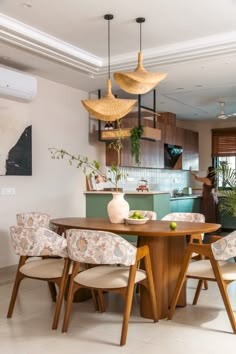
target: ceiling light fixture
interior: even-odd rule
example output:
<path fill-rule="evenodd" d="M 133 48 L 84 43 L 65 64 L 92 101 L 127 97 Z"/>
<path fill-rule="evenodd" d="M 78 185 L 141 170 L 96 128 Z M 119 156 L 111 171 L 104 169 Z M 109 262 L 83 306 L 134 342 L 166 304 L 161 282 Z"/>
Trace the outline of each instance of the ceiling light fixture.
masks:
<path fill-rule="evenodd" d="M 104 19 L 108 21 L 108 69 L 107 90 L 106 94 L 103 98 L 94 100 L 82 100 L 82 103 L 88 112 L 94 117 L 100 120 L 107 121 L 114 121 L 119 119 L 123 117 L 129 113 L 133 109 L 136 104 L 137 100 L 123 99 L 116 99 L 112 93 L 112 86 L 110 76 L 110 22 L 113 18 L 114 15 L 108 14 L 104 16 Z"/>
<path fill-rule="evenodd" d="M 28 2 L 24 2 L 23 4 L 22 2 L 23 7 L 27 8 L 31 8 L 34 6 L 32 4 Z"/>
<path fill-rule="evenodd" d="M 142 42 L 142 36 L 141 25 L 145 22 L 145 18 L 140 17 L 136 19 L 136 22 L 140 24 L 140 51 L 138 54 L 138 64 L 136 68 L 133 72 L 120 72 L 114 73 L 114 77 L 117 83 L 121 89 L 131 94 L 144 94 L 148 92 L 156 86 L 160 81 L 164 79 L 167 75 L 166 73 L 154 73 L 146 71 L 143 66 Z"/>

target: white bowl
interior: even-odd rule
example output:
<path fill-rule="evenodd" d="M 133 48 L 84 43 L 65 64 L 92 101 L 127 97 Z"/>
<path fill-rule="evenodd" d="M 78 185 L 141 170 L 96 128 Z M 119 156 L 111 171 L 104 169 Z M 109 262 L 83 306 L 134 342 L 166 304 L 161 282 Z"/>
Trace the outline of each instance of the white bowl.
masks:
<path fill-rule="evenodd" d="M 148 218 L 137 219 L 131 218 L 126 218 L 125 220 L 127 224 L 144 224 L 150 219 Z"/>

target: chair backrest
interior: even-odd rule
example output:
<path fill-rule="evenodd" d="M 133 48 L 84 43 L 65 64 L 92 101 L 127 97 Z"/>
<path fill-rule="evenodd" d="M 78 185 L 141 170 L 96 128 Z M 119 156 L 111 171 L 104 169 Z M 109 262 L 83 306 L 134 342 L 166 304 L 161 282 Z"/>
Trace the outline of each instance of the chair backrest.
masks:
<path fill-rule="evenodd" d="M 223 260 L 221 261 L 227 260 L 233 257 L 236 257 L 236 231 L 233 231 L 233 232 L 229 234 L 221 239 L 211 244 L 212 251 L 215 259 L 218 260 Z"/>
<path fill-rule="evenodd" d="M 148 218 L 151 220 L 156 220 L 157 218 L 157 216 L 156 212 L 152 211 L 140 210 L 130 210 L 129 212 L 129 216 L 131 216 L 135 211 L 139 211 L 143 217 Z"/>
<path fill-rule="evenodd" d="M 75 261 L 84 263 L 97 264 L 123 264 L 129 266 L 135 264 L 137 248 L 131 244 L 123 238 L 118 235 L 114 234 L 110 232 L 99 231 L 83 230 L 74 229 L 70 229 L 66 231 L 66 235 L 67 241 L 69 258 Z"/>
<path fill-rule="evenodd" d="M 11 226 L 10 229 L 10 233 L 14 250 L 16 254 L 23 256 L 53 256 L 68 257 L 67 246 L 67 242 L 65 238 L 50 230 L 46 228 L 37 228 L 17 226 Z"/>
<path fill-rule="evenodd" d="M 16 215 L 17 221 L 17 225 L 20 226 L 29 227 L 33 227 L 37 228 L 38 227 L 42 227 L 49 228 L 51 216 L 45 213 L 37 212 L 30 212 L 28 213 L 19 213 Z"/>
<path fill-rule="evenodd" d="M 205 222 L 205 217 L 204 215 L 200 213 L 182 212 L 176 212 L 168 214 L 162 218 L 162 220 L 171 221 L 180 221 Z"/>

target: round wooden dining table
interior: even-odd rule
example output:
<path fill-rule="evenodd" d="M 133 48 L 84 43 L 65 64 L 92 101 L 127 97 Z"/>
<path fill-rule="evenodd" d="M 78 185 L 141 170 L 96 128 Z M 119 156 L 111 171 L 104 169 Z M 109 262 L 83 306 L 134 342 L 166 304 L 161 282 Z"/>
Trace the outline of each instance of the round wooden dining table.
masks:
<path fill-rule="evenodd" d="M 69 217 L 68 218 L 51 219 L 51 223 L 58 227 L 58 233 L 62 234 L 68 229 L 77 229 L 98 230 L 107 231 L 122 235 L 131 235 L 138 236 L 138 242 L 139 246 L 145 245 L 149 246 L 155 287 L 158 306 L 159 319 L 167 317 L 169 306 L 171 302 L 174 290 L 187 243 L 186 236 L 200 234 L 211 233 L 219 229 L 221 224 L 189 222 L 178 221 L 176 230 L 170 230 L 169 225 L 170 221 L 150 220 L 145 224 L 132 225 L 128 224 L 112 224 L 109 219 L 103 218 Z M 140 295 L 140 311 L 142 316 L 148 318 L 152 318 L 151 309 L 149 303 L 149 296 L 145 288 L 141 286 Z M 186 306 L 186 288 L 183 288 L 181 295 L 179 299 L 178 306 Z"/>

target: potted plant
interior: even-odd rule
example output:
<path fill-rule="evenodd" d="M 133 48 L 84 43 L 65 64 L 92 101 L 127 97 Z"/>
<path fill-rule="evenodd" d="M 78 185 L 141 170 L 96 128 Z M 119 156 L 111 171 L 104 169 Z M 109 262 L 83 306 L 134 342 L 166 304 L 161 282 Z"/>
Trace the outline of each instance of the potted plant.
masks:
<path fill-rule="evenodd" d="M 222 177 L 223 181 L 223 186 L 224 188 L 220 190 L 220 195 L 223 197 L 219 207 L 225 214 L 228 213 L 232 215 L 234 217 L 236 217 L 236 170 L 229 167 L 227 163 L 225 164 L 225 163 L 220 165 L 222 166 L 216 169 L 218 174 Z"/>
<path fill-rule="evenodd" d="M 79 154 L 78 155 L 74 155 L 70 153 L 63 149 L 53 148 L 49 148 L 51 155 L 52 159 L 64 159 L 66 156 L 69 160 L 69 164 L 71 165 L 75 163 L 77 168 L 82 168 L 85 175 L 94 176 L 94 177 L 98 175 L 99 176 L 106 181 L 108 181 L 113 185 L 114 185 L 115 190 L 118 191 L 118 184 L 119 182 L 124 176 L 122 172 L 117 165 L 112 165 L 108 170 L 108 171 L 111 176 L 112 177 L 107 177 L 105 173 L 101 170 L 101 166 L 99 162 L 95 160 L 91 161 L 86 157 Z"/>
<path fill-rule="evenodd" d="M 137 126 L 132 128 L 130 137 L 131 147 L 131 153 L 133 158 L 134 156 L 135 163 L 138 165 L 140 165 L 141 161 L 140 160 L 140 139 L 143 133 L 143 127 L 141 126 Z"/>
<path fill-rule="evenodd" d="M 120 134 L 117 140 L 110 144 L 116 151 L 118 155 L 118 164 L 112 164 L 108 171 L 108 172 L 111 177 L 107 177 L 105 173 L 101 169 L 100 163 L 95 160 L 90 162 L 87 157 L 80 155 L 81 154 L 75 155 L 71 154 L 64 149 L 52 148 L 49 149 L 51 153 L 53 159 L 62 159 L 65 157 L 69 158 L 70 165 L 76 162 L 76 167 L 83 169 L 84 174 L 92 176 L 100 176 L 103 180 L 111 182 L 114 186 L 116 192 L 112 193 L 113 199 L 108 203 L 107 210 L 109 218 L 112 223 L 123 223 L 124 219 L 128 217 L 129 209 L 129 205 L 124 198 L 124 193 L 119 192 L 118 184 L 122 178 L 126 176 L 120 168 L 119 166 L 120 158 L 120 151 L 123 147 L 122 142 L 122 134 Z M 120 121 L 118 121 L 118 126 L 120 129 Z"/>

